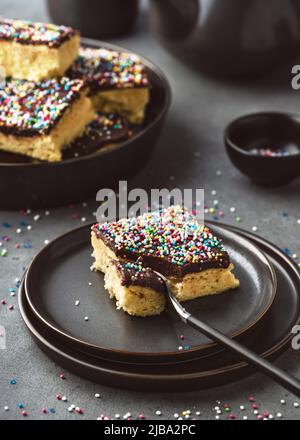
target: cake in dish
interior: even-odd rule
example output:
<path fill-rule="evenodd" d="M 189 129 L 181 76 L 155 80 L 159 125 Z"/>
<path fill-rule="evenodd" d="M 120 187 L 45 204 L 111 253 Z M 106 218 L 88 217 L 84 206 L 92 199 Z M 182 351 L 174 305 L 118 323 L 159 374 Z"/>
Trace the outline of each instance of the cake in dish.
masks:
<path fill-rule="evenodd" d="M 65 72 L 72 64 L 76 58 L 78 53 L 80 42 L 80 38 L 79 33 L 72 28 L 50 24 L 36 23 L 29 21 L 5 19 L 0 17 L 0 65 L 4 71 L 6 77 L 11 77 L 17 79 L 24 79 L 37 81 L 50 78 L 62 76 Z"/>
<path fill-rule="evenodd" d="M 90 91 L 90 95 L 96 110 L 108 113 L 115 112 L 127 118 L 130 123 L 135 124 L 140 124 L 144 121 L 145 110 L 150 98 L 149 87 L 149 80 L 144 66 L 139 57 L 131 53 L 119 52 L 106 49 L 80 48 L 78 57 L 68 74 L 71 78 L 79 78 L 83 80 L 88 84 Z"/>
<path fill-rule="evenodd" d="M 105 148 L 108 148 L 119 143 L 127 140 L 132 137 L 133 133 L 125 119 L 118 115 L 113 113 L 109 114 L 99 112 L 95 114 L 95 118 L 86 128 L 82 136 L 78 137 L 63 151 L 63 159 L 73 158 L 96 152 Z"/>
<path fill-rule="evenodd" d="M 136 218 L 122 219 L 116 222 L 97 224 L 92 227 L 92 245 L 94 249 L 93 257 L 96 259 L 92 268 L 105 273 L 106 284 L 112 297 L 116 296 L 116 286 L 121 284 L 121 278 L 120 274 L 110 262 L 117 260 L 122 264 L 138 262 L 139 266 L 156 271 L 166 276 L 176 297 L 181 301 L 190 300 L 202 296 L 220 293 L 239 286 L 239 282 L 232 273 L 233 267 L 230 258 L 220 239 L 212 234 L 208 227 L 198 224 L 196 217 L 180 206 L 174 206 L 152 213 L 147 213 Z M 136 296 L 136 305 L 130 300 L 131 308 L 126 310 L 129 314 L 143 316 L 159 313 L 162 311 L 160 295 L 157 295 L 157 305 L 147 309 L 147 313 L 140 314 L 140 297 L 137 292 L 139 288 L 135 288 Z M 150 286 L 151 290 L 156 290 L 155 286 Z M 118 300 L 121 307 L 124 301 Z"/>
<path fill-rule="evenodd" d="M 11 79 L 6 81 L 0 91 L 0 150 L 21 154 L 45 161 L 57 161 L 61 159 L 63 148 L 84 132 L 86 125 L 92 121 L 95 115 L 91 101 L 87 96 L 87 88 L 81 80 L 72 80 L 64 77 L 58 80 L 53 79 L 37 82 Z"/>

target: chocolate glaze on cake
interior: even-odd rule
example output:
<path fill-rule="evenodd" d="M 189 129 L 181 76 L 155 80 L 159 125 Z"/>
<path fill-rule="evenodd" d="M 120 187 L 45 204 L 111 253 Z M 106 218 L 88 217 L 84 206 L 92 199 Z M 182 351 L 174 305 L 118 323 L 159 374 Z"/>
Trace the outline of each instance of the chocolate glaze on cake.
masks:
<path fill-rule="evenodd" d="M 141 264 L 140 260 L 134 263 L 127 263 L 114 260 L 113 263 L 117 270 L 121 280 L 120 281 L 122 286 L 129 287 L 133 285 L 150 288 L 158 292 L 164 293 L 165 291 L 164 282 L 158 276 L 154 271 L 149 268 L 144 268 Z"/>
<path fill-rule="evenodd" d="M 92 229 L 96 235 L 100 239 L 121 259 L 135 261 L 140 257 L 141 264 L 159 272 L 166 276 L 181 278 L 187 274 L 214 268 L 228 268 L 230 264 L 230 259 L 222 244 L 221 240 L 214 236 L 206 226 L 200 225 L 195 217 L 186 210 L 178 206 L 173 206 L 167 209 L 145 214 L 137 218 L 123 219 L 117 222 L 98 224 L 94 225 Z"/>
<path fill-rule="evenodd" d="M 149 80 L 144 66 L 138 56 L 128 53 L 118 52 L 106 49 L 80 48 L 79 55 L 73 66 L 68 72 L 68 76 L 72 78 L 79 78 L 85 81 L 89 87 L 91 96 L 102 90 L 147 87 L 149 86 Z"/>
<path fill-rule="evenodd" d="M 82 156 L 88 154 L 90 154 L 98 150 L 107 145 L 114 144 L 124 141 L 130 138 L 133 134 L 132 130 L 129 127 L 127 122 L 121 116 L 114 114 L 106 114 L 99 112 L 95 120 L 88 125 L 83 135 L 72 142 L 63 152 L 63 158 L 65 159 Z"/>
<path fill-rule="evenodd" d="M 0 40 L 9 41 L 13 41 L 25 45 L 46 45 L 50 48 L 58 48 L 65 42 L 78 33 L 77 31 L 69 27 L 42 23 L 35 23 L 30 21 L 7 19 L 0 16 Z"/>
<path fill-rule="evenodd" d="M 68 78 L 64 77 L 59 80 L 55 79 L 46 80 L 39 82 L 20 80 L 6 80 L 5 84 L 0 90 L 0 131 L 5 134 L 9 134 L 28 137 L 38 135 L 47 135 L 61 119 L 65 112 L 80 96 L 85 87 L 84 83 L 80 80 L 71 80 Z"/>

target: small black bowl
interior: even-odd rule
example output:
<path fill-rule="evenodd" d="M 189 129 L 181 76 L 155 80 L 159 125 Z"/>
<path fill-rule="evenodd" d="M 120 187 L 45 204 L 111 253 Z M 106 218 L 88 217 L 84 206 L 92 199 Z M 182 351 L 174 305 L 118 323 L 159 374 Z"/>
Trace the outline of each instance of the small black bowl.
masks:
<path fill-rule="evenodd" d="M 233 164 L 244 174 L 257 184 L 272 186 L 277 186 L 287 184 L 300 176 L 300 115 L 274 112 L 266 112 L 247 115 L 234 120 L 226 129 L 224 135 L 224 139 L 228 154 Z"/>
<path fill-rule="evenodd" d="M 169 108 L 171 97 L 171 91 L 168 81 L 160 69 L 141 56 L 149 75 L 151 86 L 151 97 L 147 112 L 145 123 L 139 132 L 129 139 L 115 145 L 111 148 L 105 148 L 95 153 L 51 163 L 34 161 L 19 155 L 7 153 L 0 151 L 0 210 L 7 209 L 36 208 L 50 208 L 83 201 L 95 196 L 99 189 L 106 188 L 114 188 L 118 186 L 119 180 L 129 180 L 139 172 L 147 162 L 159 137 Z M 82 43 L 91 47 L 104 47 L 119 51 L 128 50 L 117 46 L 94 40 L 83 39 Z"/>

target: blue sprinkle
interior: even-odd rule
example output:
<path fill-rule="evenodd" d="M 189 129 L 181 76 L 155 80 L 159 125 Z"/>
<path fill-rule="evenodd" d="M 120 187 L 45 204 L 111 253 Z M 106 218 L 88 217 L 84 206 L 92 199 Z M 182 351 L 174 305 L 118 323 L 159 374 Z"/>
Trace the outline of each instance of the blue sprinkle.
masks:
<path fill-rule="evenodd" d="M 10 382 L 11 385 L 15 385 L 17 383 L 16 379 L 12 379 Z"/>
<path fill-rule="evenodd" d="M 286 255 L 290 255 L 291 252 L 289 248 L 285 247 L 287 248 L 284 248 L 283 250 Z"/>
<path fill-rule="evenodd" d="M 53 414 L 57 413 L 56 412 L 55 408 L 49 408 L 49 412 L 51 412 Z"/>
<path fill-rule="evenodd" d="M 282 212 L 284 213 L 282 214 L 284 218 L 288 218 L 289 216 L 290 215 L 286 212 Z"/>
<path fill-rule="evenodd" d="M 24 243 L 23 246 L 23 248 L 28 249 L 32 248 L 31 244 L 29 243 Z"/>
<path fill-rule="evenodd" d="M 8 223 L 3 223 L 3 227 L 5 228 L 9 228 L 12 226 Z"/>
<path fill-rule="evenodd" d="M 23 220 L 20 222 L 20 226 L 26 227 L 27 225 L 28 227 L 28 222 L 27 222 Z"/>
<path fill-rule="evenodd" d="M 25 406 L 21 403 L 18 403 L 18 407 L 21 409 L 25 408 L 23 407 Z"/>

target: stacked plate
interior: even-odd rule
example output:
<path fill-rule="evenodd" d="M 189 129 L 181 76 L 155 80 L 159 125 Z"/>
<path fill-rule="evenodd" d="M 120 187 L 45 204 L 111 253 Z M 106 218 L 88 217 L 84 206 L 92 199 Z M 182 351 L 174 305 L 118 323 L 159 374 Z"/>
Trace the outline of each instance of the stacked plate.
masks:
<path fill-rule="evenodd" d="M 20 289 L 19 301 L 21 313 L 29 330 L 43 351 L 63 367 L 85 378 L 110 385 L 142 390 L 174 391 L 219 385 L 236 379 L 250 373 L 250 366 L 184 324 L 169 310 L 159 316 L 147 318 L 131 317 L 115 308 L 115 302 L 110 299 L 104 288 L 103 275 L 89 271 L 91 264 L 90 227 L 85 226 L 63 235 L 44 248 L 36 257 L 29 268 Z M 231 337 L 236 338 L 259 354 L 269 358 L 274 358 L 290 345 L 293 327 L 300 322 L 300 274 L 295 264 L 280 250 L 268 242 L 249 233 L 233 227 L 213 223 L 209 225 L 218 236 L 222 237 L 234 263 L 237 276 L 241 282 L 241 288 L 222 295 L 203 298 L 186 303 L 186 309 Z"/>

